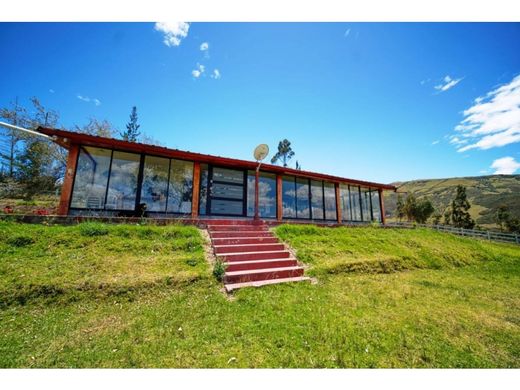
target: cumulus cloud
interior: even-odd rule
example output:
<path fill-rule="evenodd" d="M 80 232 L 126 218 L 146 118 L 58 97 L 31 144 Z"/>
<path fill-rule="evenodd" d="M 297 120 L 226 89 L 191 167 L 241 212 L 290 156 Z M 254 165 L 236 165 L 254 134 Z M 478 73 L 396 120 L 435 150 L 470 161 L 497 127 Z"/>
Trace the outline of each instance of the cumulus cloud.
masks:
<path fill-rule="evenodd" d="M 457 79 L 452 79 L 448 74 L 447 77 L 446 75 L 441 83 L 441 84 L 434 86 L 435 89 L 441 92 L 447 91 L 448 90 L 452 88 L 459 83 L 462 79 L 463 78 Z"/>
<path fill-rule="evenodd" d="M 163 42 L 166 46 L 170 47 L 175 46 L 180 46 L 182 39 L 187 37 L 189 29 L 189 23 L 183 22 L 159 22 L 155 24 L 155 30 L 164 33 Z"/>
<path fill-rule="evenodd" d="M 491 168 L 495 169 L 494 174 L 514 174 L 520 167 L 520 163 L 516 161 L 513 157 L 505 157 L 494 160 L 491 166 Z"/>
<path fill-rule="evenodd" d="M 199 78 L 205 71 L 205 66 L 200 64 L 197 64 L 197 68 L 191 71 L 193 77 L 195 78 Z"/>
<path fill-rule="evenodd" d="M 210 77 L 214 78 L 215 79 L 220 79 L 221 77 L 220 71 L 218 69 L 214 69 L 213 72 Z"/>
<path fill-rule="evenodd" d="M 471 149 L 479 149 L 484 150 L 499 147 L 518 142 L 520 142 L 520 75 L 517 75 L 512 81 L 489 92 L 485 96 L 476 98 L 473 105 L 463 112 L 464 118 L 455 128 L 456 133 L 450 137 L 450 143 L 456 145 L 459 152 L 464 152 Z"/>
<path fill-rule="evenodd" d="M 200 50 L 203 51 L 207 51 L 209 49 L 209 45 L 208 42 L 205 42 L 200 45 Z"/>
<path fill-rule="evenodd" d="M 87 96 L 82 96 L 84 95 L 77 94 L 76 98 L 77 97 L 80 100 L 88 103 L 92 103 L 96 105 L 96 106 L 100 106 L 101 105 L 101 101 L 95 98 L 91 98 Z"/>

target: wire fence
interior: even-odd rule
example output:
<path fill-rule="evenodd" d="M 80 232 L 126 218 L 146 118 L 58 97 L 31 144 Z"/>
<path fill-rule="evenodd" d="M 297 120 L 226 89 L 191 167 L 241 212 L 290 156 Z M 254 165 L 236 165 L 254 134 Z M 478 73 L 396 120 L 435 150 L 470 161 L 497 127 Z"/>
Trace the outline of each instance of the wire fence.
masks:
<path fill-rule="evenodd" d="M 507 233 L 484 230 L 467 229 L 444 225 L 433 225 L 421 224 L 406 222 L 392 222 L 386 224 L 386 226 L 393 227 L 405 227 L 409 228 L 418 227 L 422 227 L 468 237 L 473 238 L 478 238 L 487 240 L 520 244 L 520 235 L 515 233 Z"/>

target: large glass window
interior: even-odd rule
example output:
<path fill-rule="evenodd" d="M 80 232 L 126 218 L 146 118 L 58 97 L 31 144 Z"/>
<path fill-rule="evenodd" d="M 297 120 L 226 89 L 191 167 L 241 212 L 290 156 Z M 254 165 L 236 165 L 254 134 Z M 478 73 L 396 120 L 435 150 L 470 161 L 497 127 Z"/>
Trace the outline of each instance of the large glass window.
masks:
<path fill-rule="evenodd" d="M 370 193 L 370 189 L 361 187 L 361 201 L 362 211 L 363 221 L 367 221 L 368 222 L 372 220 Z"/>
<path fill-rule="evenodd" d="M 199 215 L 206 215 L 207 205 L 207 196 L 208 182 L 208 178 L 209 172 L 207 164 L 200 164 L 200 181 L 199 204 Z"/>
<path fill-rule="evenodd" d="M 169 165 L 170 161 L 168 158 L 164 158 L 152 156 L 145 156 L 143 175 L 143 179 L 141 191 L 141 203 L 145 203 L 147 207 L 147 211 L 164 212 L 166 211 L 166 207 L 168 188 Z"/>
<path fill-rule="evenodd" d="M 134 210 L 136 197 L 138 177 L 140 162 L 140 155 L 126 152 L 114 151 L 113 153 L 112 164 L 110 173 L 108 193 L 105 205 L 106 209 L 127 210 Z"/>
<path fill-rule="evenodd" d="M 340 184 L 340 205 L 341 209 L 342 219 L 344 221 L 352 220 L 350 202 L 350 195 L 349 186 L 344 184 Z"/>
<path fill-rule="evenodd" d="M 324 219 L 324 210 L 323 187 L 323 182 L 311 180 L 311 195 L 312 217 L 314 219 Z"/>
<path fill-rule="evenodd" d="M 297 178 L 296 181 L 296 213 L 297 218 L 301 218 L 308 219 L 310 218 L 310 210 L 309 197 L 310 199 L 309 179 Z"/>
<path fill-rule="evenodd" d="M 325 219 L 329 220 L 333 220 L 337 219 L 336 206 L 336 200 L 335 187 L 333 183 L 324 182 L 324 190 L 325 212 Z"/>
<path fill-rule="evenodd" d="M 178 213 L 185 213 L 183 214 L 191 213 L 193 184 L 193 162 L 189 161 L 178 160 L 172 159 L 170 169 L 169 186 L 167 212 Z"/>
<path fill-rule="evenodd" d="M 350 186 L 351 203 L 352 209 L 352 220 L 355 221 L 362 221 L 361 212 L 360 195 L 358 186 Z"/>
<path fill-rule="evenodd" d="M 381 222 L 382 219 L 381 216 L 380 204 L 379 193 L 377 190 L 371 189 L 372 209 L 374 222 L 375 221 Z"/>
<path fill-rule="evenodd" d="M 78 160 L 71 202 L 71 208 L 104 209 L 106 191 L 111 157 L 111 150 L 89 147 L 81 147 Z"/>
<path fill-rule="evenodd" d="M 276 218 L 276 175 L 263 172 L 260 172 L 259 177 L 259 216 L 267 218 Z M 247 196 L 247 216 L 254 216 L 255 192 L 255 171 L 248 171 Z"/>
<path fill-rule="evenodd" d="M 296 218 L 296 197 L 295 182 L 295 178 L 291 176 L 283 176 L 282 183 L 282 192 L 283 214 L 283 218 Z"/>

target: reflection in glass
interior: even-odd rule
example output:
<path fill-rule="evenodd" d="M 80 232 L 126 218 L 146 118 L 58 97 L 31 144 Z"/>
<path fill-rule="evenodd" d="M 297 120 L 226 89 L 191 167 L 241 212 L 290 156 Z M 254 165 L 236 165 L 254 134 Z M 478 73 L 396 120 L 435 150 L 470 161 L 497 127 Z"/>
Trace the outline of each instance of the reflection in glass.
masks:
<path fill-rule="evenodd" d="M 378 191 L 373 189 L 374 190 L 371 190 L 372 203 L 372 207 L 373 219 L 375 221 L 381 222 L 382 220 L 381 215 L 380 204 L 379 193 Z"/>
<path fill-rule="evenodd" d="M 164 158 L 152 156 L 145 156 L 141 194 L 141 203 L 145 203 L 147 207 L 147 211 L 164 212 L 166 211 L 166 206 L 168 187 L 169 164 L 170 162 L 168 158 Z"/>
<path fill-rule="evenodd" d="M 265 218 L 276 218 L 276 175 L 262 172 L 260 172 L 259 181 L 259 216 Z M 248 171 L 247 194 L 247 216 L 254 216 L 255 188 L 255 171 Z"/>
<path fill-rule="evenodd" d="M 312 215 L 312 219 L 324 219 L 324 210 L 323 187 L 323 182 L 319 181 L 311 180 L 311 197 Z"/>
<path fill-rule="evenodd" d="M 211 199 L 211 214 L 232 215 L 243 215 L 243 201 L 224 200 L 220 199 Z"/>
<path fill-rule="evenodd" d="M 340 203 L 342 219 L 343 221 L 347 221 L 352 220 L 350 202 L 349 186 L 344 184 L 340 184 Z"/>
<path fill-rule="evenodd" d="M 71 202 L 71 208 L 104 209 L 107 184 L 111 154 L 111 150 L 89 147 L 81 147 L 79 155 Z"/>
<path fill-rule="evenodd" d="M 325 208 L 325 219 L 329 220 L 333 220 L 337 219 L 336 206 L 336 200 L 335 187 L 333 183 L 324 182 Z"/>
<path fill-rule="evenodd" d="M 228 183 L 232 183 L 239 184 L 243 185 L 244 175 L 243 171 L 223 168 L 215 167 L 213 169 L 213 181 L 219 181 Z"/>
<path fill-rule="evenodd" d="M 105 206 L 107 209 L 126 210 L 134 210 L 136 197 L 138 175 L 140 162 L 140 155 L 126 152 L 114 151 L 113 154 L 108 193 Z"/>
<path fill-rule="evenodd" d="M 370 202 L 370 189 L 361 187 L 361 199 L 362 213 L 363 221 L 367 221 L 368 222 L 372 220 Z"/>
<path fill-rule="evenodd" d="M 351 200 L 352 210 L 352 220 L 355 221 L 362 221 L 361 214 L 361 207 L 360 200 L 359 187 L 357 186 L 352 186 L 351 184 L 350 189 Z"/>
<path fill-rule="evenodd" d="M 297 218 L 306 218 L 306 219 L 310 218 L 309 190 L 309 179 L 297 178 L 296 181 L 296 202 Z"/>
<path fill-rule="evenodd" d="M 206 215 L 207 203 L 207 198 L 208 176 L 208 164 L 200 164 L 200 181 L 199 204 L 199 215 Z"/>
<path fill-rule="evenodd" d="M 282 181 L 282 198 L 283 214 L 282 214 L 284 218 L 296 218 L 296 199 L 295 182 L 295 178 L 291 176 L 283 176 Z"/>
<path fill-rule="evenodd" d="M 193 162 L 173 159 L 171 161 L 168 199 L 167 212 L 176 213 L 182 213 L 184 214 L 191 213 L 193 181 Z"/>

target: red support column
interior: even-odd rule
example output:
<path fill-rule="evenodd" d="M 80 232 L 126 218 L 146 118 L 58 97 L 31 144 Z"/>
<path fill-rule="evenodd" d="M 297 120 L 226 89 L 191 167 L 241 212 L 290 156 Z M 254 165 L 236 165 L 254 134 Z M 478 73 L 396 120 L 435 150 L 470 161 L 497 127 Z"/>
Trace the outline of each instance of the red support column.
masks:
<path fill-rule="evenodd" d="M 79 151 L 79 144 L 72 144 L 69 146 L 69 150 L 64 180 L 61 191 L 60 200 L 58 208 L 58 215 L 64 216 L 68 215 L 69 207 L 70 202 L 73 188 L 73 183 L 76 171 L 77 162 Z"/>
<path fill-rule="evenodd" d="M 383 192 L 382 189 L 378 189 L 379 197 L 380 208 L 381 216 L 381 221 L 384 226 L 386 223 L 385 211 L 384 206 Z"/>
<path fill-rule="evenodd" d="M 342 214 L 340 198 L 340 188 L 339 183 L 335 183 L 335 190 L 336 202 L 337 218 L 337 222 L 340 224 L 342 221 Z"/>
<path fill-rule="evenodd" d="M 200 183 L 200 162 L 194 162 L 193 173 L 193 178 L 192 207 L 192 211 L 191 215 L 192 219 L 197 219 L 199 214 L 199 205 Z"/>
<path fill-rule="evenodd" d="M 282 220 L 283 213 L 282 192 L 282 176 L 278 174 L 276 176 L 276 180 L 277 186 L 276 184 L 277 194 L 276 198 L 277 200 L 277 220 L 280 221 Z"/>

